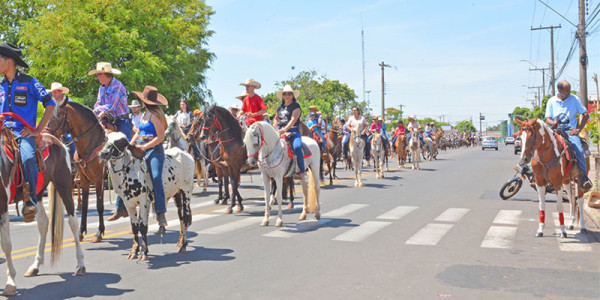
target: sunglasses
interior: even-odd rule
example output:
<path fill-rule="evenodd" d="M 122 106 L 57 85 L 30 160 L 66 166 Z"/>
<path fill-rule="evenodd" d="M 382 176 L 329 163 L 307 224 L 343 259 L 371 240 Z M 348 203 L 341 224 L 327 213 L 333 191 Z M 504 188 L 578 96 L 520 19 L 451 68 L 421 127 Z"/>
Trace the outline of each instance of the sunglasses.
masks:
<path fill-rule="evenodd" d="M 293 93 L 291 92 L 285 92 L 283 93 L 284 97 L 286 95 L 293 95 Z"/>

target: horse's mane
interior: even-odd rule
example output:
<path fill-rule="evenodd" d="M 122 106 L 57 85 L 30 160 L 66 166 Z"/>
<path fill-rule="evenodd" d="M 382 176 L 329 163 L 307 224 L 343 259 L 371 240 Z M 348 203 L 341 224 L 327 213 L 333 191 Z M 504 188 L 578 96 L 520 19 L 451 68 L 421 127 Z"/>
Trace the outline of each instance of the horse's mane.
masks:
<path fill-rule="evenodd" d="M 204 114 L 209 116 L 214 113 L 216 118 L 217 115 L 221 121 L 224 128 L 228 128 L 229 133 L 231 134 L 231 138 L 238 139 L 243 139 L 242 134 L 242 129 L 238 122 L 228 110 L 222 107 L 215 105 L 211 105 Z"/>
<path fill-rule="evenodd" d="M 96 120 L 94 121 L 98 122 L 98 119 L 91 109 L 79 103 L 75 102 L 69 102 L 65 105 L 70 105 L 77 113 L 81 115 L 83 119 Z"/>

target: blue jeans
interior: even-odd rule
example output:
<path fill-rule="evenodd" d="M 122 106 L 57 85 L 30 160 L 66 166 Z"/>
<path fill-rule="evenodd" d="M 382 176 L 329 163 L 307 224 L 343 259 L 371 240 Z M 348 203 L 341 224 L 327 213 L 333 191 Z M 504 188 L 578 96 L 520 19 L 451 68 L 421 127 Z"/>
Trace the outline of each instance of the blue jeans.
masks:
<path fill-rule="evenodd" d="M 166 208 L 164 188 L 162 180 L 162 176 L 164 161 L 164 148 L 162 144 L 156 146 L 145 151 L 145 155 L 148 165 L 149 173 L 150 171 L 153 187 L 154 195 L 155 211 L 157 214 L 166 212 Z"/>
<path fill-rule="evenodd" d="M 37 197 L 36 192 L 37 184 L 38 168 L 37 163 L 35 157 L 36 146 L 35 141 L 35 137 L 26 137 L 20 136 L 18 140 L 23 168 L 24 180 L 29 183 L 30 200 L 34 206 L 37 202 Z"/>
<path fill-rule="evenodd" d="M 116 120 L 115 124 L 117 128 L 117 130 L 125 134 L 128 140 L 131 140 L 132 136 L 132 125 L 131 118 L 127 117 L 127 118 Z M 120 211 L 126 211 L 123 201 L 120 196 L 117 196 L 116 202 L 117 210 Z"/>
<path fill-rule="evenodd" d="M 324 153 L 328 152 L 327 151 L 327 144 L 324 136 L 322 132 L 318 130 L 315 130 L 315 133 L 319 135 L 321 139 L 322 143 L 322 145 Z"/>
<path fill-rule="evenodd" d="M 418 135 L 422 145 L 424 145 L 424 142 L 422 134 L 420 134 Z M 411 132 L 410 131 L 407 135 L 407 139 L 405 140 L 409 141 L 411 136 Z"/>
<path fill-rule="evenodd" d="M 293 149 L 296 155 L 298 167 L 299 167 L 299 173 L 304 173 L 306 169 L 305 167 L 303 154 L 302 147 L 302 143 L 301 136 L 297 128 L 292 128 L 287 131 L 292 134 L 289 137 L 292 143 Z"/>
<path fill-rule="evenodd" d="M 70 133 L 65 133 L 64 136 L 67 143 L 70 143 L 69 147 L 69 151 L 71 159 L 73 159 L 74 155 L 76 151 L 76 147 L 73 142 L 73 139 Z"/>
<path fill-rule="evenodd" d="M 582 145 L 581 142 L 580 137 L 576 135 L 570 135 L 569 133 L 569 140 L 572 144 L 574 147 L 576 157 L 578 166 L 583 173 L 587 175 L 587 167 Z"/>

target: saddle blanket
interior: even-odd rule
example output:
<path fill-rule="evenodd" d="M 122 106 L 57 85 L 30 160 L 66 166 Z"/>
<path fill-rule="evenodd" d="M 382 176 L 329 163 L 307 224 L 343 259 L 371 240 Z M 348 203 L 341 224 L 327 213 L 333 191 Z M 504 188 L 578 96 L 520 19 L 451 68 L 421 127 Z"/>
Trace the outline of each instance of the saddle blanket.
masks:
<path fill-rule="evenodd" d="M 16 192 L 16 187 L 20 185 L 22 180 L 20 171 L 17 171 L 15 177 L 10 185 L 11 199 L 8 200 L 10 205 L 14 200 Z M 44 179 L 44 172 L 38 172 L 38 176 L 36 189 L 36 193 L 40 193 L 43 187 Z M 3 145 L 4 150 L 10 160 L 14 161 L 14 153 L 11 152 L 6 145 Z M 42 154 L 44 161 L 48 158 L 49 154 L 49 149 L 50 148 L 46 147 L 42 150 Z M 19 169 L 23 166 L 18 166 Z"/>

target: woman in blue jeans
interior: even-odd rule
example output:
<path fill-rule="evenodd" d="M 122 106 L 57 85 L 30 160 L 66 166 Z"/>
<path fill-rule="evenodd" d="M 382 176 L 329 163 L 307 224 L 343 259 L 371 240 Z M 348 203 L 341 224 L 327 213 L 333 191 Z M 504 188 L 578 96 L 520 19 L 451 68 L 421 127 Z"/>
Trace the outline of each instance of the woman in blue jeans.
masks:
<path fill-rule="evenodd" d="M 163 95 L 159 94 L 157 89 L 152 86 L 146 86 L 143 92 L 131 92 L 141 100 L 142 100 L 143 106 L 146 110 L 142 116 L 138 126 L 139 130 L 132 138 L 131 143 L 134 144 L 137 142 L 136 146 L 145 152 L 145 154 L 151 176 L 153 188 L 155 209 L 159 226 L 167 226 L 166 217 L 166 202 L 162 178 L 162 174 L 164 162 L 164 150 L 163 143 L 165 139 L 165 131 L 167 127 L 167 123 L 166 118 L 160 106 L 161 105 L 167 105 L 168 101 Z"/>
<path fill-rule="evenodd" d="M 298 120 L 300 120 L 301 114 L 301 108 L 296 99 L 299 95 L 299 90 L 293 90 L 290 85 L 286 85 L 282 90 L 277 91 L 276 96 L 282 100 L 281 104 L 278 108 L 275 117 L 275 122 L 278 134 L 283 135 L 287 133 L 289 134 L 289 138 L 292 142 L 293 148 L 296 154 L 297 162 L 299 168 L 298 177 L 302 177 L 305 172 L 304 158 L 303 156 L 301 136 L 298 127 Z"/>

